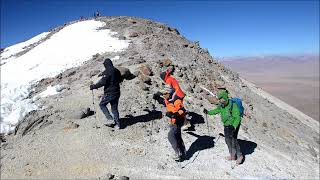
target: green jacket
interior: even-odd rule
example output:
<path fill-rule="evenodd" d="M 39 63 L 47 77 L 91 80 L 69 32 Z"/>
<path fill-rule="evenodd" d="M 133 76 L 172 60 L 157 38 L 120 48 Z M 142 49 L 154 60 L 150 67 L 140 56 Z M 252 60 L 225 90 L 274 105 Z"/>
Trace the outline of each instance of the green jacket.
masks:
<path fill-rule="evenodd" d="M 218 106 L 216 109 L 208 111 L 208 114 L 211 115 L 215 115 L 220 113 L 221 116 L 221 120 L 224 126 L 228 126 L 232 125 L 235 129 L 240 125 L 241 119 L 240 115 L 240 111 L 236 103 L 230 103 L 231 101 L 230 99 L 229 102 L 227 106 L 225 107 L 220 106 L 222 105 L 218 105 Z M 232 110 L 232 112 L 230 112 L 231 108 L 231 105 L 233 105 Z"/>

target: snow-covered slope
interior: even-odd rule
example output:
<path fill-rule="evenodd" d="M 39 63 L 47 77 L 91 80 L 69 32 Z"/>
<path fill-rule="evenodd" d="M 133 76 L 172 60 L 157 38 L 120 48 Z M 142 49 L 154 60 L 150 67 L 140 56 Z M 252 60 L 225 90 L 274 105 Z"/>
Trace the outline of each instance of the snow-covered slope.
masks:
<path fill-rule="evenodd" d="M 40 80 L 49 77 L 53 77 L 69 68 L 78 66 L 90 58 L 96 53 L 113 52 L 122 50 L 130 44 L 127 41 L 118 39 L 112 36 L 116 33 L 107 29 L 99 30 L 97 29 L 105 25 L 104 23 L 92 20 L 88 20 L 75 23 L 67 26 L 44 42 L 34 48 L 25 54 L 17 58 L 13 56 L 15 54 L 23 50 L 23 48 L 45 37 L 49 33 L 43 33 L 27 41 L 5 49 L 1 55 L 1 59 L 9 58 L 5 60 L 6 63 L 1 66 L 1 109 L 1 132 L 7 132 L 15 127 L 16 124 L 24 115 L 37 107 L 32 101 L 33 100 L 27 98 L 32 89 L 31 87 Z"/>
<path fill-rule="evenodd" d="M 13 56 L 23 51 L 24 51 L 25 48 L 34 43 L 38 42 L 46 37 L 49 33 L 50 32 L 44 32 L 28 40 L 11 46 L 4 49 L 0 56 L 1 58 L 1 64 L 3 64 L 11 60 L 16 58 L 12 57 Z"/>

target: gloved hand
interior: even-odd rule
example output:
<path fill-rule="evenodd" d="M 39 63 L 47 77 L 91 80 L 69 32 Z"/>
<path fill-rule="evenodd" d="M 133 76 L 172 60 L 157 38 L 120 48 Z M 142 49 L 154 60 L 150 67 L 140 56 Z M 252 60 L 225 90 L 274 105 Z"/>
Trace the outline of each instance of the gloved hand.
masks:
<path fill-rule="evenodd" d="M 161 99 L 162 93 L 161 92 L 157 92 L 153 95 L 153 99 L 157 100 Z"/>
<path fill-rule="evenodd" d="M 153 94 L 153 99 L 156 100 L 160 99 L 160 95 L 156 93 L 157 94 Z"/>
<path fill-rule="evenodd" d="M 180 116 L 181 115 L 177 112 L 174 113 L 174 118 L 179 118 Z"/>
<path fill-rule="evenodd" d="M 204 114 L 208 114 L 208 110 L 204 108 L 203 111 Z"/>
<path fill-rule="evenodd" d="M 95 88 L 93 84 L 92 83 L 90 86 L 90 90 L 96 89 Z"/>
<path fill-rule="evenodd" d="M 166 112 L 166 116 L 170 118 L 174 118 L 174 113 L 170 112 Z"/>

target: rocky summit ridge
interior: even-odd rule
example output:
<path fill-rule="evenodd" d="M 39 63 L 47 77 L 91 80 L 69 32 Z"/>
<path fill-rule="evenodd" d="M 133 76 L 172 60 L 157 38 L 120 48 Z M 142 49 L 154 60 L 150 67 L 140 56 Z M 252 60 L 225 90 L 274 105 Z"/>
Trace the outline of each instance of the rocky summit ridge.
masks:
<path fill-rule="evenodd" d="M 1 145 L 1 179 L 64 178 L 99 178 L 104 179 L 129 177 L 135 179 L 172 179 L 176 178 L 201 179 L 242 178 L 319 178 L 319 123 L 240 77 L 211 56 L 207 49 L 201 48 L 200 43 L 188 40 L 180 34 L 178 30 L 164 24 L 145 19 L 120 16 L 122 17 L 100 17 L 95 20 L 104 22 L 105 26 L 99 29 L 109 29 L 117 33 L 113 36 L 130 42 L 129 47 L 123 51 L 98 53 L 80 66 L 69 69 L 52 78 L 47 78 L 34 85 L 34 91 L 30 93 L 29 98 L 35 97 L 49 86 L 62 85 L 60 93 L 35 100 L 40 108 L 29 113 L 19 123 L 13 131 L 3 137 Z M 167 139 L 168 119 L 164 116 L 165 108 L 152 100 L 153 93 L 166 88 L 159 77 L 160 73 L 174 66 L 174 75 L 186 93 L 185 106 L 189 112 L 194 131 L 182 133 L 189 159 L 177 164 L 170 158 L 171 148 Z M 200 87 L 206 87 L 215 94 L 218 87 L 223 86 L 230 90 L 231 96 L 242 98 L 245 110 L 239 134 L 240 144 L 246 158 L 243 164 L 232 169 L 229 162 L 224 160 L 227 150 L 223 137 L 218 135 L 224 131 L 219 116 L 207 117 L 202 112 L 203 108 L 211 109 L 215 108 L 215 99 Z M 104 68 L 102 63 L 105 58 L 111 58 L 125 79 L 121 86 L 121 96 L 119 106 L 121 121 L 124 125 L 124 129 L 116 130 L 103 125 L 104 117 L 98 109 L 99 98 L 103 95 L 103 89 L 95 90 L 93 95 L 89 88 L 90 82 L 97 82 Z M 76 21 L 53 29 L 49 35 L 53 35 Z M 50 40 L 49 37 L 38 43 Z M 93 116 L 93 111 L 98 111 Z"/>

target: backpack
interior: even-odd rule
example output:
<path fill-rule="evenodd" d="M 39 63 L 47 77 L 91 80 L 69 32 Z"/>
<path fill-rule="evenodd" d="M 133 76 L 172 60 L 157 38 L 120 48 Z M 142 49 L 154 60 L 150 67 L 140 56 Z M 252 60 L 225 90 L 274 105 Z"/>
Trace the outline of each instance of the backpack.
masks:
<path fill-rule="evenodd" d="M 234 97 L 236 98 L 231 98 L 230 100 L 232 104 L 230 109 L 230 113 L 231 111 L 232 113 L 233 103 L 236 103 L 240 111 L 240 116 L 243 117 L 244 113 L 244 108 L 242 104 L 242 100 L 240 98 Z"/>

